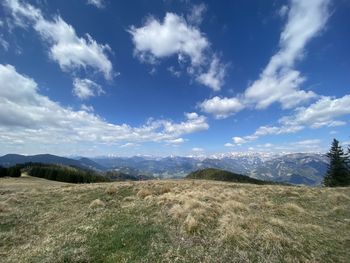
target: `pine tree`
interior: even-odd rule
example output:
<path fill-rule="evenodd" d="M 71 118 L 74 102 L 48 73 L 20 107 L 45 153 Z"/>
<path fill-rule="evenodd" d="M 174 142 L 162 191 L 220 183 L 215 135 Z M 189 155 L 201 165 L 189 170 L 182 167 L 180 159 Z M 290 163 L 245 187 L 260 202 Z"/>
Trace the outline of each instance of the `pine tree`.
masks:
<path fill-rule="evenodd" d="M 347 165 L 347 157 L 344 153 L 343 148 L 339 145 L 339 141 L 335 139 L 333 139 L 333 140 L 330 151 L 327 153 L 327 157 L 329 157 L 329 165 L 327 173 L 324 179 L 324 185 L 327 186 L 333 187 L 338 186 L 343 186 L 350 185 L 350 176 Z"/>

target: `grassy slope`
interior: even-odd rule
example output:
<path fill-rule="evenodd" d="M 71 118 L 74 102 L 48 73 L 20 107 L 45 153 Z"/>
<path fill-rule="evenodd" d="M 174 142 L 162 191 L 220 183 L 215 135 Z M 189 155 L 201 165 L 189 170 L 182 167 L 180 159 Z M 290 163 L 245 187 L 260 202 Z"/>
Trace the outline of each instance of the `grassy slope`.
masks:
<path fill-rule="evenodd" d="M 1 262 L 282 262 L 308 261 L 313 262 L 346 262 L 350 255 L 350 188 L 327 189 L 279 186 L 265 186 L 204 181 L 166 181 L 126 182 L 83 185 L 74 185 L 27 177 L 23 178 L 0 179 L 0 254 Z"/>
<path fill-rule="evenodd" d="M 249 176 L 238 174 L 231 172 L 219 169 L 211 168 L 205 168 L 207 169 L 203 169 L 195 171 L 187 175 L 186 178 L 191 179 L 215 180 L 220 181 L 238 182 L 243 183 L 264 184 L 274 184 L 271 182 L 269 182 L 249 177 Z"/>

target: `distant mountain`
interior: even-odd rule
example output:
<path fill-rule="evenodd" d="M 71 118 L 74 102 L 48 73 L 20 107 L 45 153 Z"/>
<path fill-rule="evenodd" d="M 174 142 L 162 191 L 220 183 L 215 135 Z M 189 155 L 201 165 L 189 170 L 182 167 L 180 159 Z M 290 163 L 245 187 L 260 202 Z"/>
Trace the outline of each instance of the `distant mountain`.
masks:
<path fill-rule="evenodd" d="M 23 155 L 15 154 L 8 154 L 0 157 L 0 166 L 8 167 L 17 164 L 21 164 L 31 162 L 35 163 L 54 164 L 58 164 L 77 167 L 82 168 L 86 168 L 94 170 L 106 170 L 103 166 L 87 158 L 82 158 L 78 160 L 58 156 L 49 154 L 43 154 L 27 156 Z"/>
<path fill-rule="evenodd" d="M 19 163 L 32 162 L 37 162 L 51 164 L 60 164 L 95 170 L 104 171 L 111 170 L 134 176 L 144 175 L 159 178 L 181 178 L 192 172 L 196 171 L 200 169 L 211 168 L 220 169 L 239 174 L 243 174 L 257 179 L 295 184 L 318 185 L 321 183 L 326 172 L 328 164 L 328 159 L 324 154 L 312 153 L 281 154 L 277 155 L 264 153 L 249 153 L 228 153 L 206 157 L 198 157 L 194 156 L 186 157 L 173 156 L 161 158 L 145 156 L 125 157 L 104 157 L 88 158 L 80 157 L 75 159 L 46 154 L 27 156 L 14 154 L 10 154 L 0 157 L 0 166 L 8 167 Z"/>
<path fill-rule="evenodd" d="M 136 156 L 134 157 L 106 157 L 92 158 L 93 161 L 101 165 L 114 170 L 125 172 L 129 174 L 139 174 L 152 175 L 156 177 L 164 178 L 183 177 L 188 174 L 188 173 L 197 169 L 197 162 L 199 161 L 193 158 L 185 157 L 170 157 L 160 158 L 144 157 Z"/>
<path fill-rule="evenodd" d="M 225 153 L 227 154 L 215 155 L 208 157 L 179 157 L 175 156 L 162 158 L 136 156 L 138 157 L 101 157 L 91 159 L 95 162 L 110 169 L 126 172 L 127 171 L 134 171 L 136 175 L 141 173 L 162 178 L 185 177 L 186 175 L 199 169 L 212 168 L 221 169 L 240 174 L 244 174 L 254 178 L 265 180 L 297 184 L 316 185 L 321 183 L 326 172 L 328 160 L 324 154 L 312 153 L 282 154 L 254 153 Z"/>
<path fill-rule="evenodd" d="M 312 154 L 299 153 L 295 154 L 289 154 L 268 160 L 264 162 L 249 172 L 248 175 L 257 178 L 265 180 L 272 180 L 280 182 L 285 182 L 295 184 L 317 185 L 321 183 L 326 172 L 328 164 L 328 159 L 325 155 L 319 154 Z"/>
<path fill-rule="evenodd" d="M 79 164 L 84 167 L 87 168 L 94 170 L 99 170 L 101 171 L 106 170 L 106 167 L 103 166 L 95 162 L 88 158 L 83 157 L 79 159 L 78 160 Z"/>
<path fill-rule="evenodd" d="M 271 182 L 268 182 L 261 180 L 249 177 L 244 175 L 238 174 L 223 170 L 211 168 L 205 168 L 207 169 L 198 170 L 187 175 L 186 178 L 189 179 L 199 179 L 223 181 L 234 182 L 242 183 L 263 184 L 271 184 Z"/>

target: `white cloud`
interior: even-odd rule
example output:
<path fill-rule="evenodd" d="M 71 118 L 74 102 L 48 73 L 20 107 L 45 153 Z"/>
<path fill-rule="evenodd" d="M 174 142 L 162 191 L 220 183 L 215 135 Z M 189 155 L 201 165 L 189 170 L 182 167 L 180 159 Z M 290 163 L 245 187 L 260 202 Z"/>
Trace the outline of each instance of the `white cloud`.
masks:
<path fill-rule="evenodd" d="M 92 81 L 88 79 L 83 79 L 75 78 L 73 82 L 74 90 L 73 88 L 73 93 L 78 97 L 83 100 L 92 97 L 103 94 L 104 92 L 101 86 Z"/>
<path fill-rule="evenodd" d="M 212 98 L 207 100 L 206 100 L 200 104 L 201 111 L 211 114 L 215 116 L 215 118 L 220 119 L 225 118 L 243 109 L 244 105 L 241 103 L 239 99 L 234 97 L 232 98 L 225 98 L 227 97 L 221 98 L 217 96 L 216 96 Z"/>
<path fill-rule="evenodd" d="M 346 149 L 343 150 L 347 151 L 347 148 L 349 152 L 350 150 L 350 141 L 343 141 L 345 142 L 341 142 L 342 147 Z"/>
<path fill-rule="evenodd" d="M 262 152 L 266 152 L 273 153 L 271 152 L 282 153 L 280 152 L 289 153 L 300 153 L 313 152 L 311 153 L 318 152 L 325 152 L 326 149 L 322 146 L 322 142 L 321 140 L 313 139 L 309 139 L 311 140 L 307 140 L 276 144 L 266 143 L 262 145 L 257 145 L 254 149 L 255 151 Z"/>
<path fill-rule="evenodd" d="M 127 143 L 126 143 L 120 146 L 120 148 L 131 148 L 136 147 L 141 145 L 134 143 L 129 143 L 131 142 Z"/>
<path fill-rule="evenodd" d="M 209 127 L 204 116 L 200 116 L 196 113 L 186 113 L 185 115 L 187 119 L 186 121 L 179 123 L 175 123 L 168 121 L 164 120 L 153 122 L 156 123 L 154 124 L 159 123 L 164 127 L 164 131 L 171 134 L 179 136 L 183 134 L 193 133 L 198 131 L 207 130 Z"/>
<path fill-rule="evenodd" d="M 244 140 L 251 141 L 255 140 L 260 137 L 270 135 L 277 135 L 295 133 L 309 127 L 313 129 L 324 127 L 334 127 L 346 124 L 348 122 L 338 119 L 350 115 L 350 95 L 346 95 L 340 98 L 323 97 L 307 107 L 298 107 L 292 115 L 283 117 L 279 119 L 280 126 L 260 126 L 252 135 L 244 136 Z"/>
<path fill-rule="evenodd" d="M 183 143 L 186 141 L 182 138 L 179 138 L 175 139 L 169 140 L 166 142 L 170 145 L 178 145 Z"/>
<path fill-rule="evenodd" d="M 0 46 L 6 51 L 8 51 L 9 47 L 9 43 L 5 40 L 4 40 L 2 35 L 0 35 Z"/>
<path fill-rule="evenodd" d="M 205 150 L 203 148 L 195 147 L 191 149 L 193 150 L 191 151 L 196 152 L 202 152 Z"/>
<path fill-rule="evenodd" d="M 105 3 L 104 0 L 87 0 L 87 4 L 92 5 L 96 7 L 101 9 L 105 7 Z"/>
<path fill-rule="evenodd" d="M 201 3 L 197 5 L 193 5 L 192 9 L 191 7 L 191 11 L 187 16 L 187 20 L 190 24 L 199 25 L 202 23 L 203 19 L 203 17 L 206 11 L 207 11 L 207 6 L 203 3 Z"/>
<path fill-rule="evenodd" d="M 4 33 L 3 35 L 0 31 L 0 46 L 6 51 L 8 51 L 9 47 L 9 43 L 4 39 Z M 4 22 L 0 20 L 0 28 L 4 27 Z"/>
<path fill-rule="evenodd" d="M 179 64 L 184 65 L 190 59 L 190 64 L 187 68 L 187 72 L 192 76 L 200 83 L 209 87 L 215 90 L 219 90 L 223 84 L 223 80 L 225 76 L 225 66 L 220 62 L 218 57 L 210 54 L 210 44 L 204 34 L 194 25 L 188 24 L 184 18 L 173 13 L 166 13 L 164 21 L 160 21 L 153 17 L 148 18 L 144 25 L 140 27 L 131 26 L 128 31 L 132 36 L 132 40 L 134 44 L 134 54 L 143 62 L 155 64 L 161 59 L 173 56 L 177 56 Z M 179 73 L 170 68 L 170 72 L 178 76 Z M 208 72 L 204 73 L 204 68 L 208 68 Z"/>
<path fill-rule="evenodd" d="M 246 140 L 240 137 L 233 137 L 232 140 L 233 140 L 235 144 L 239 145 L 243 144 L 247 142 Z"/>
<path fill-rule="evenodd" d="M 238 111 L 246 107 L 253 106 L 258 109 L 264 109 L 274 103 L 279 102 L 283 109 L 290 109 L 318 97 L 313 91 L 306 91 L 299 88 L 305 81 L 305 77 L 302 76 L 300 72 L 294 69 L 295 63 L 303 57 L 305 45 L 322 31 L 329 15 L 328 8 L 329 4 L 329 0 L 315 0 L 311 1 L 297 0 L 293 0 L 289 9 L 284 7 L 282 12 L 288 12 L 288 20 L 285 27 L 280 36 L 279 50 L 270 60 L 268 64 L 262 72 L 259 79 L 255 81 L 245 90 L 244 94 L 237 97 L 229 98 L 225 98 L 225 101 L 231 101 L 237 107 L 227 108 L 224 110 L 224 114 L 220 114 L 220 118 L 225 118 Z M 219 100 L 215 99 L 217 105 Z M 217 115 L 214 110 L 214 115 Z"/>
<path fill-rule="evenodd" d="M 249 142 L 250 141 L 245 138 L 234 136 L 236 137 L 232 137 L 233 144 L 229 142 L 224 144 L 225 147 L 233 147 L 242 146 L 244 144 Z"/>
<path fill-rule="evenodd" d="M 321 140 L 317 139 L 307 139 L 309 140 L 304 140 L 295 142 L 292 144 L 303 145 L 319 145 L 321 142 Z"/>
<path fill-rule="evenodd" d="M 163 23 L 152 17 L 147 20 L 144 26 L 137 28 L 133 25 L 130 29 L 129 32 L 132 36 L 135 47 L 135 54 L 139 56 L 150 56 L 156 58 L 162 58 L 171 56 L 177 54 L 185 55 L 189 57 L 193 65 L 198 65 L 203 63 L 203 57 L 202 55 L 209 44 L 207 40 L 197 28 L 189 26 L 183 18 L 173 13 L 167 13 Z"/>
<path fill-rule="evenodd" d="M 347 124 L 343 121 L 335 119 L 350 114 L 350 95 L 346 95 L 340 98 L 323 97 L 314 103 L 307 107 L 302 107 L 297 109 L 294 115 L 281 118 L 280 122 L 285 126 L 289 126 L 304 125 L 313 128 L 318 128 L 324 126 L 332 127 Z"/>
<path fill-rule="evenodd" d="M 284 109 L 289 109 L 294 107 L 301 103 L 305 102 L 311 99 L 317 97 L 315 93 L 311 91 L 306 92 L 297 88 L 303 83 L 305 79 L 300 76 L 300 72 L 293 70 L 289 70 L 282 73 L 277 77 L 276 75 L 267 75 L 254 82 L 245 92 L 245 99 L 248 104 L 255 103 L 257 109 L 262 109 L 266 108 L 274 102 L 279 101 Z"/>
<path fill-rule="evenodd" d="M 91 112 L 84 110 L 80 110 L 76 111 L 62 106 L 58 103 L 51 100 L 47 97 L 39 94 L 39 90 L 36 82 L 32 79 L 23 75 L 19 74 L 13 66 L 0 64 L 0 148 L 11 151 L 13 143 L 22 141 L 23 147 L 30 148 L 30 152 L 35 152 L 38 145 L 45 145 L 45 151 L 54 151 L 58 147 L 69 147 L 75 143 L 87 142 L 97 145 L 102 144 L 109 145 L 121 142 L 131 142 L 135 143 L 146 142 L 165 142 L 178 139 L 184 135 L 208 129 L 209 127 L 204 116 L 193 113 L 186 114 L 186 120 L 177 124 L 169 120 L 150 120 L 145 124 L 136 128 L 126 124 L 114 124 L 108 122 Z"/>
<path fill-rule="evenodd" d="M 280 50 L 271 58 L 269 63 L 261 74 L 259 79 L 254 82 L 245 92 L 245 98 L 251 103 L 256 103 L 256 108 L 265 108 L 275 102 L 280 102 L 283 108 L 290 108 L 314 98 L 317 95 L 311 91 L 306 92 L 300 89 L 300 85 L 304 82 L 305 78 L 297 71 L 293 69 L 295 62 L 303 56 L 304 48 L 306 44 L 322 30 L 329 16 L 328 11 L 329 0 L 315 0 L 311 1 L 297 0 L 293 0 L 291 4 L 288 15 L 288 21 L 280 37 Z"/>
<path fill-rule="evenodd" d="M 166 69 L 173 75 L 178 78 L 181 76 L 181 71 L 179 70 L 177 70 L 173 67 L 175 66 L 171 66 Z"/>
<path fill-rule="evenodd" d="M 29 25 L 28 24 L 43 18 L 40 10 L 29 4 L 20 2 L 21 1 L 15 0 L 5 0 L 3 4 L 9 9 L 13 16 L 15 24 L 22 27 L 26 27 Z"/>
<path fill-rule="evenodd" d="M 279 10 L 278 12 L 279 16 L 283 17 L 282 18 L 286 16 L 288 12 L 288 8 L 289 9 L 287 5 L 283 5 Z"/>
<path fill-rule="evenodd" d="M 81 110 L 88 112 L 94 112 L 94 110 L 93 106 L 84 104 L 81 105 Z"/>
<path fill-rule="evenodd" d="M 258 128 L 254 134 L 254 136 L 259 137 L 269 135 L 276 135 L 293 133 L 297 132 L 303 129 L 305 127 L 297 125 L 295 126 L 284 126 L 280 127 L 274 126 L 262 126 Z M 250 137 L 246 138 L 249 139 Z"/>
<path fill-rule="evenodd" d="M 18 0 L 6 0 L 5 5 L 11 12 L 17 25 L 24 26 L 32 25 L 44 41 L 50 45 L 50 58 L 57 62 L 62 70 L 67 71 L 85 69 L 90 68 L 103 73 L 106 79 L 111 79 L 113 74 L 113 66 L 106 53 L 112 50 L 108 45 L 99 44 L 88 34 L 84 37 L 78 37 L 73 27 L 66 23 L 59 15 L 50 21 L 45 19 L 40 10 L 29 4 L 19 2 Z"/>
<path fill-rule="evenodd" d="M 219 59 L 215 56 L 214 56 L 210 64 L 210 66 L 208 72 L 200 74 L 197 78 L 198 82 L 211 88 L 215 91 L 219 91 L 223 85 L 224 83 L 224 79 L 226 71 L 225 66 L 220 63 Z"/>

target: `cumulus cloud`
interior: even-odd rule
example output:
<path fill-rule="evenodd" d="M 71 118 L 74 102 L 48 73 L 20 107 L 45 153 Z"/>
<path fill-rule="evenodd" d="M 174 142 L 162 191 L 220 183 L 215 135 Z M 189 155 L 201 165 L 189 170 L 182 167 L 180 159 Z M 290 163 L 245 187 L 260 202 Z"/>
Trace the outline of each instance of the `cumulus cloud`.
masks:
<path fill-rule="evenodd" d="M 149 17 L 143 26 L 139 27 L 131 26 L 128 31 L 132 36 L 132 40 L 134 44 L 134 54 L 143 62 L 155 64 L 161 59 L 177 55 L 179 64 L 183 64 L 190 59 L 190 64 L 187 69 L 187 72 L 195 77 L 198 82 L 215 90 L 219 90 L 223 84 L 223 80 L 225 75 L 225 66 L 220 62 L 218 57 L 211 55 L 209 51 L 210 44 L 204 34 L 194 25 L 188 24 L 184 18 L 173 13 L 166 13 L 164 21 L 160 21 L 153 17 Z M 208 67 L 208 73 L 204 72 Z"/>
<path fill-rule="evenodd" d="M 193 112 L 189 113 L 185 113 L 186 117 L 189 119 L 197 119 L 199 117 L 197 113 Z"/>
<path fill-rule="evenodd" d="M 300 76 L 300 72 L 293 70 L 289 70 L 276 77 L 276 75 L 271 76 L 265 76 L 257 81 L 245 91 L 245 98 L 248 104 L 254 103 L 257 109 L 265 109 L 273 103 L 279 101 L 284 109 L 289 109 L 309 100 L 316 97 L 316 95 L 314 92 L 310 91 L 299 90 L 298 87 L 304 82 L 305 78 Z"/>
<path fill-rule="evenodd" d="M 169 57 L 175 54 L 187 55 L 191 60 L 192 64 L 197 65 L 203 63 L 203 58 L 202 54 L 209 45 L 207 40 L 198 29 L 187 25 L 186 21 L 181 17 L 173 13 L 167 13 L 163 23 L 152 17 L 147 20 L 144 26 L 137 28 L 133 25 L 128 32 L 132 35 L 132 39 L 135 46 L 135 54 L 139 56 L 147 56 L 149 55 L 155 58 Z"/>
<path fill-rule="evenodd" d="M 243 109 L 245 106 L 241 103 L 239 99 L 234 97 L 232 98 L 225 98 L 227 97 L 221 98 L 217 96 L 216 96 L 214 97 L 206 100 L 199 105 L 202 111 L 210 114 L 214 115 L 214 117 L 218 119 L 222 119 L 227 117 Z"/>
<path fill-rule="evenodd" d="M 137 127 L 133 127 L 127 124 L 116 124 L 110 123 L 90 111 L 82 110 L 75 111 L 74 109 L 64 107 L 58 103 L 51 100 L 47 97 L 40 94 L 37 83 L 32 79 L 17 72 L 13 66 L 0 64 L 0 148 L 11 150 L 11 145 L 15 142 L 21 141 L 23 147 L 32 147 L 30 151 L 34 151 L 37 144 L 44 144 L 46 151 L 50 151 L 50 144 L 58 144 L 62 147 L 67 147 L 74 143 L 89 142 L 95 145 L 102 144 L 108 145 L 121 142 L 131 142 L 135 143 L 146 142 L 165 142 L 178 139 L 184 135 L 205 130 L 209 128 L 205 118 L 195 113 L 187 113 L 185 121 L 178 123 L 168 120 L 155 120 L 151 119 L 144 125 Z M 57 149 L 53 146 L 52 150 Z M 22 138 L 26 138 L 24 142 Z"/>
<path fill-rule="evenodd" d="M 289 8 L 283 7 L 280 12 L 288 13 L 288 20 L 280 36 L 279 49 L 277 53 L 273 55 L 265 68 L 260 75 L 259 79 L 255 81 L 246 89 L 244 93 L 236 98 L 224 98 L 232 101 L 240 100 L 239 104 L 246 106 L 232 107 L 231 112 L 229 109 L 221 116 L 224 118 L 246 107 L 254 107 L 257 109 L 264 109 L 276 102 L 280 103 L 283 109 L 291 109 L 296 107 L 318 97 L 313 91 L 306 91 L 301 89 L 301 85 L 305 82 L 306 78 L 298 71 L 294 69 L 295 63 L 303 57 L 306 45 L 310 40 L 318 35 L 322 31 L 329 16 L 329 0 L 315 0 L 311 1 L 293 0 Z M 216 115 L 214 110 L 214 116 Z"/>
<path fill-rule="evenodd" d="M 280 122 L 285 126 L 291 126 L 304 125 L 313 128 L 318 128 L 324 126 L 331 127 L 338 126 L 346 124 L 343 120 L 337 120 L 337 118 L 350 114 L 350 95 L 346 95 L 340 98 L 323 97 L 314 103 L 307 107 L 302 107 L 297 109 L 294 115 L 281 118 Z"/>
<path fill-rule="evenodd" d="M 235 142 L 234 143 L 239 145 L 243 144 L 247 142 L 246 140 L 240 137 L 234 137 L 231 139 Z"/>
<path fill-rule="evenodd" d="M 224 84 L 224 80 L 226 68 L 225 65 L 222 65 L 218 58 L 214 56 L 210 64 L 209 70 L 205 73 L 201 73 L 197 78 L 197 81 L 202 84 L 211 88 L 215 91 L 219 91 L 223 85 Z"/>
<path fill-rule="evenodd" d="M 304 129 L 309 128 L 313 129 L 323 127 L 332 127 L 345 125 L 347 121 L 341 120 L 342 117 L 350 115 L 350 95 L 346 95 L 340 98 L 323 97 L 307 107 L 300 107 L 296 109 L 292 115 L 286 116 L 279 119 L 280 126 L 261 126 L 251 135 L 243 137 L 246 141 L 253 141 L 263 136 L 295 133 Z"/>
<path fill-rule="evenodd" d="M 265 108 L 275 102 L 280 102 L 283 108 L 291 108 L 299 104 L 307 101 L 316 96 L 315 92 L 301 90 L 300 86 L 306 78 L 302 76 L 300 72 L 293 69 L 296 61 L 302 58 L 304 50 L 306 44 L 322 30 L 329 16 L 328 12 L 329 0 L 317 0 L 311 1 L 293 0 L 289 10 L 287 23 L 280 37 L 280 49 L 270 60 L 268 64 L 261 74 L 259 79 L 254 82 L 245 92 L 245 96 L 248 101 L 252 103 L 256 103 L 256 108 Z"/>
<path fill-rule="evenodd" d="M 233 143 L 225 143 L 224 146 L 226 147 L 230 147 L 241 146 L 241 145 L 246 143 L 249 141 L 246 139 L 241 137 L 235 136 L 236 137 L 232 137 L 232 139 Z"/>
<path fill-rule="evenodd" d="M 100 9 L 104 8 L 105 7 L 105 3 L 104 0 L 87 0 L 87 4 L 92 5 Z"/>
<path fill-rule="evenodd" d="M 111 79 L 113 75 L 113 66 L 107 55 L 111 48 L 107 45 L 97 43 L 88 33 L 83 37 L 78 37 L 73 27 L 65 22 L 60 16 L 56 16 L 53 20 L 46 20 L 40 10 L 29 4 L 23 3 L 17 0 L 5 0 L 4 4 L 11 13 L 17 25 L 25 27 L 30 25 L 38 32 L 40 36 L 50 47 L 49 55 L 51 59 L 57 62 L 62 70 L 67 71 L 77 70 L 90 68 L 103 74 L 106 79 Z"/>
<path fill-rule="evenodd" d="M 104 91 L 101 86 L 92 81 L 93 80 L 85 79 L 75 78 L 73 82 L 74 89 L 73 90 L 74 95 L 83 100 L 88 99 L 88 98 L 103 94 L 105 92 Z"/>
<path fill-rule="evenodd" d="M 185 115 L 187 119 L 186 121 L 179 123 L 174 123 L 170 121 L 163 120 L 159 121 L 155 121 L 154 123 L 160 123 L 166 133 L 169 133 L 174 135 L 181 136 L 182 134 L 186 134 L 193 133 L 198 131 L 207 130 L 209 127 L 204 116 L 200 116 L 196 113 L 186 113 Z"/>

